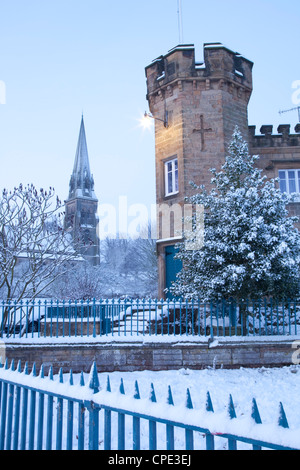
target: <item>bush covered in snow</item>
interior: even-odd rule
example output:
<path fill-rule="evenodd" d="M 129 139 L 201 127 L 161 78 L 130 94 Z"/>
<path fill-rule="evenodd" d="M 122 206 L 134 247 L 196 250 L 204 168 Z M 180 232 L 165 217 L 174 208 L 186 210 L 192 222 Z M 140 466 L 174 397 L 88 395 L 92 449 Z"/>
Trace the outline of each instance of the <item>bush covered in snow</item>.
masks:
<path fill-rule="evenodd" d="M 249 155 L 247 143 L 243 141 L 240 131 L 236 127 L 229 148 L 229 153 L 220 172 L 212 169 L 212 188 L 209 193 L 204 186 L 198 187 L 194 185 L 199 191 L 196 195 L 189 199 L 190 203 L 203 205 L 205 210 L 204 225 L 204 242 L 202 248 L 194 250 L 186 249 L 185 243 L 180 243 L 178 257 L 182 260 L 184 268 L 177 276 L 177 280 L 171 289 L 172 294 L 179 297 L 194 298 L 200 296 L 202 300 L 233 297 L 237 299 L 264 297 L 296 298 L 299 289 L 300 233 L 294 226 L 296 218 L 288 216 L 287 205 L 292 199 L 276 187 L 276 180 L 267 180 L 260 169 L 255 168 L 255 161 L 260 157 Z M 202 228 L 194 224 L 195 237 Z"/>

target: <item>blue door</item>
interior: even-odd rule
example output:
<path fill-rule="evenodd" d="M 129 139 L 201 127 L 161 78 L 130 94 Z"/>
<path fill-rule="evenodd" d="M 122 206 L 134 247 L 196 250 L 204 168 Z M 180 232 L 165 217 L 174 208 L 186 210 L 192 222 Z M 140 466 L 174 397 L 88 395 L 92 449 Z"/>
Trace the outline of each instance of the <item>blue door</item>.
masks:
<path fill-rule="evenodd" d="M 178 250 L 175 246 L 176 245 L 173 245 L 165 247 L 166 279 L 166 287 L 167 289 L 171 287 L 173 282 L 177 279 L 176 278 L 177 273 L 181 271 L 182 267 L 182 261 L 174 258 Z M 169 292 L 166 294 L 167 298 L 172 298 L 172 296 Z"/>

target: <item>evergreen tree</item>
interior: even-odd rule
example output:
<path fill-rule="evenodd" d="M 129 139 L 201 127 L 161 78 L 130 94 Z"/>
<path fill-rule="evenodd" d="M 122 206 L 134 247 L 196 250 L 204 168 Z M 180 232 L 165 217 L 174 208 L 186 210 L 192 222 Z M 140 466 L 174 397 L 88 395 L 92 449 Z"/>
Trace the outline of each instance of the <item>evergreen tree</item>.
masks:
<path fill-rule="evenodd" d="M 172 294 L 189 298 L 198 297 L 208 300 L 233 297 L 240 299 L 268 296 L 277 297 L 294 297 L 299 293 L 300 232 L 293 226 L 298 218 L 288 217 L 287 204 L 291 201 L 291 197 L 276 188 L 276 180 L 267 181 L 261 170 L 254 167 L 255 161 L 260 157 L 250 155 L 246 144 L 236 126 L 229 148 L 229 153 L 220 172 L 212 169 L 212 190 L 208 193 L 204 186 L 198 187 L 199 192 L 188 201 L 194 204 L 203 204 L 205 213 L 204 222 L 204 238 L 203 246 L 195 250 L 189 250 L 184 242 L 180 244 L 178 257 L 182 260 L 184 268 L 177 276 L 177 280 L 171 289 Z M 198 226 L 194 226 L 195 234 L 203 228 Z"/>

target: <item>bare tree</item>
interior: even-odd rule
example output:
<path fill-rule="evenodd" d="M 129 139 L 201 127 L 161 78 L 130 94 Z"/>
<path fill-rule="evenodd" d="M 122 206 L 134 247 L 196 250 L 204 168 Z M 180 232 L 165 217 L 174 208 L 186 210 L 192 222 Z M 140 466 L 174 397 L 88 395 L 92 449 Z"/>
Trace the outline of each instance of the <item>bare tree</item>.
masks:
<path fill-rule="evenodd" d="M 7 302 L 13 299 L 17 302 L 24 298 L 32 300 L 44 293 L 59 275 L 63 274 L 69 262 L 75 259 L 77 255 L 72 245 L 72 238 L 63 228 L 64 207 L 60 200 L 56 197 L 54 189 L 50 187 L 48 191 L 42 189 L 38 190 L 32 185 L 25 186 L 20 185 L 12 191 L 4 189 L 0 198 L 0 297 Z M 4 312 L 2 320 L 5 324 L 7 316 Z"/>
<path fill-rule="evenodd" d="M 102 262 L 100 266 L 102 291 L 111 295 L 127 295 L 140 297 L 157 296 L 157 269 L 156 246 L 156 240 L 152 239 L 150 235 L 150 228 L 146 226 L 141 229 L 140 237 L 123 239 L 122 238 L 112 239 L 106 238 L 101 244 L 101 248 Z"/>
<path fill-rule="evenodd" d="M 89 300 L 100 297 L 102 293 L 101 289 L 102 285 L 102 278 L 101 271 L 99 266 L 91 266 L 86 260 L 73 266 L 70 266 L 70 269 L 54 283 L 53 297 L 62 300 Z"/>

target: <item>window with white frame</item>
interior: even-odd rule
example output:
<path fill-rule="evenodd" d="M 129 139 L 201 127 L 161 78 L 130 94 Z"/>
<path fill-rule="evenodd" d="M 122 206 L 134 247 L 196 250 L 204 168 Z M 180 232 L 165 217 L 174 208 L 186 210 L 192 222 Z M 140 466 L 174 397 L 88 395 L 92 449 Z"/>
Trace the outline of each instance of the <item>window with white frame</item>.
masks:
<path fill-rule="evenodd" d="M 178 193 L 178 160 L 179 159 L 175 158 L 173 159 L 168 161 L 164 163 L 165 175 L 165 196 L 167 196 Z"/>
<path fill-rule="evenodd" d="M 285 192 L 289 194 L 297 193 L 300 194 L 300 169 L 289 169 L 287 170 L 279 170 L 279 184 L 281 192 Z"/>

